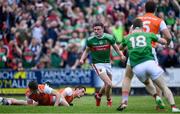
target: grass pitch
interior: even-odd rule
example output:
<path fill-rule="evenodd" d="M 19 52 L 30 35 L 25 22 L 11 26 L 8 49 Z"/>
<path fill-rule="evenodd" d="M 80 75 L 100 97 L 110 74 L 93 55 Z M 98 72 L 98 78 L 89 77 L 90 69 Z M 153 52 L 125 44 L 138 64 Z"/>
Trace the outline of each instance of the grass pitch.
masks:
<path fill-rule="evenodd" d="M 80 99 L 75 99 L 73 103 L 74 105 L 70 107 L 66 107 L 58 106 L 60 107 L 46 106 L 0 106 L 0 114 L 5 113 L 11 114 L 9 113 L 17 114 L 21 113 L 32 114 L 56 114 L 72 113 L 75 114 L 105 114 L 103 113 L 110 114 L 118 113 L 123 114 L 156 114 L 154 113 L 163 114 L 167 113 L 165 114 L 171 113 L 170 107 L 164 99 L 166 105 L 166 109 L 162 111 L 159 111 L 155 110 L 155 102 L 153 98 L 149 96 L 131 96 L 129 97 L 129 101 L 128 108 L 121 112 L 115 110 L 119 105 L 121 98 L 120 96 L 113 96 L 113 105 L 111 108 L 107 107 L 105 97 L 103 97 L 102 102 L 100 107 L 96 107 L 95 104 L 95 100 L 93 96 L 85 96 Z M 177 106 L 180 107 L 180 96 L 176 96 L 175 99 Z M 22 99 L 23 99 L 23 97 L 17 97 L 15 98 Z"/>

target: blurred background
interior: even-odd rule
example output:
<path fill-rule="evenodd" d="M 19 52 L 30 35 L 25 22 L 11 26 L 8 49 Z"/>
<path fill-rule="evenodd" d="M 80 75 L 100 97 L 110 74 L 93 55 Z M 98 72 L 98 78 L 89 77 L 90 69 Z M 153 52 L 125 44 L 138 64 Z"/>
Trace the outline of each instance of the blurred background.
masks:
<path fill-rule="evenodd" d="M 84 49 L 86 40 L 92 33 L 92 23 L 100 20 L 104 23 L 106 32 L 114 35 L 118 43 L 120 44 L 124 36 L 128 34 L 132 22 L 136 17 L 144 14 L 144 7 L 146 0 L 0 0 L 0 89 L 0 94 L 23 94 L 28 82 L 31 80 L 36 80 L 40 83 L 47 83 L 56 88 L 67 86 L 83 85 L 88 87 L 88 93 L 93 93 L 103 84 L 92 70 L 90 65 L 91 63 L 91 55 L 87 58 L 84 65 L 80 66 L 79 64 L 79 59 Z M 171 33 L 173 39 L 174 45 L 173 49 L 160 46 L 156 48 L 160 66 L 165 70 L 165 78 L 169 87 L 173 90 L 173 94 L 180 95 L 180 76 L 179 78 L 180 71 L 180 10 L 179 8 L 180 0 L 154 0 L 157 4 L 157 10 L 156 15 L 165 21 Z M 113 94 L 119 94 L 125 66 L 126 64 L 121 62 L 117 54 L 112 50 L 111 58 L 113 67 Z M 131 91 L 131 95 L 143 94 L 147 94 L 142 84 L 134 77 L 132 84 L 133 89 Z"/>

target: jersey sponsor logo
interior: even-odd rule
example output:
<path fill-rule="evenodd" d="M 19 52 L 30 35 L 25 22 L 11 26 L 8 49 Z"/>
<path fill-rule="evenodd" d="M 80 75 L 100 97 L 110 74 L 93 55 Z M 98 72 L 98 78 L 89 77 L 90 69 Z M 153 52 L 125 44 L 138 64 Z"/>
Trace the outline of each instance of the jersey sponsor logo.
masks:
<path fill-rule="evenodd" d="M 158 19 L 159 18 L 149 17 L 138 17 L 141 19 L 147 19 L 157 21 Z"/>
<path fill-rule="evenodd" d="M 91 50 L 96 51 L 100 51 L 110 49 L 110 45 L 103 45 L 99 46 L 93 46 L 91 49 Z"/>

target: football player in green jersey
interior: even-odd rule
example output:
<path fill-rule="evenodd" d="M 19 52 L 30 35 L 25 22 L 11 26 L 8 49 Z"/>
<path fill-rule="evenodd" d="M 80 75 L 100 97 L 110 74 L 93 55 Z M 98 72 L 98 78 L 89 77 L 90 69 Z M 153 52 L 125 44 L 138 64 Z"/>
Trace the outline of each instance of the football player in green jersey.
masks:
<path fill-rule="evenodd" d="M 145 3 L 145 14 L 142 16 L 138 16 L 137 18 L 141 19 L 143 23 L 143 30 L 146 32 L 150 32 L 158 35 L 161 32 L 165 39 L 170 43 L 169 47 L 173 47 L 171 39 L 172 39 L 171 35 L 168 29 L 166 24 L 165 24 L 164 20 L 161 19 L 154 15 L 155 12 L 157 8 L 157 4 L 152 0 L 150 0 Z M 134 74 L 133 73 L 128 59 L 126 66 L 126 68 L 123 79 L 122 84 L 122 90 L 121 88 L 122 94 L 121 105 L 123 106 L 123 104 L 127 105 L 128 103 L 128 99 L 130 90 L 131 82 L 132 79 Z M 155 49 L 157 45 L 157 42 L 152 42 L 153 49 L 152 50 L 154 56 L 157 63 L 158 63 L 157 55 Z M 154 84 L 156 88 L 158 96 L 162 96 L 162 91 Z M 160 107 L 156 106 L 156 109 L 160 109 Z M 130 27 L 130 29 L 129 33 L 131 33 L 131 28 L 133 27 Z M 123 107 L 121 109 L 122 110 L 125 108 Z M 171 44 L 170 42 L 171 40 Z"/>
<path fill-rule="evenodd" d="M 151 46 L 152 41 L 157 42 L 158 42 L 161 44 L 167 44 L 167 42 L 166 40 L 162 38 L 158 38 L 154 33 L 147 33 L 143 32 L 143 25 L 141 20 L 140 19 L 136 19 L 133 23 L 133 29 L 132 34 L 130 34 L 125 38 L 124 38 L 120 47 L 127 47 L 128 49 L 128 53 L 131 67 L 132 67 L 133 72 L 137 77 L 140 81 L 144 83 L 148 92 L 155 97 L 156 102 L 160 107 L 162 106 L 163 108 L 164 104 L 162 100 L 157 94 L 156 90 L 151 80 L 161 89 L 164 95 L 168 100 L 169 104 L 171 105 L 172 111 L 173 112 L 180 112 L 180 110 L 177 108 L 176 107 L 173 95 L 171 91 L 166 84 L 164 80 L 163 73 L 163 71 L 158 65 L 155 61 L 155 59 L 152 53 L 152 44 Z M 122 106 L 118 107 L 121 108 Z"/>
<path fill-rule="evenodd" d="M 83 53 L 80 60 L 80 63 L 83 64 L 86 57 L 87 57 L 89 51 L 92 57 L 92 66 L 93 68 L 104 83 L 104 85 L 100 90 L 99 92 L 95 94 L 96 102 L 96 106 L 100 106 L 101 99 L 102 93 L 103 95 L 104 91 L 107 98 L 107 104 L 110 108 L 112 105 L 112 101 L 110 93 L 112 92 L 110 92 L 112 85 L 112 74 L 110 60 L 110 51 L 111 45 L 117 53 L 118 53 L 121 58 L 122 61 L 125 61 L 126 58 L 120 50 L 116 43 L 115 39 L 112 35 L 105 33 L 104 32 L 104 27 L 103 23 L 99 22 L 97 22 L 93 24 L 94 35 L 88 38 L 86 44 L 87 44 L 86 48 Z"/>

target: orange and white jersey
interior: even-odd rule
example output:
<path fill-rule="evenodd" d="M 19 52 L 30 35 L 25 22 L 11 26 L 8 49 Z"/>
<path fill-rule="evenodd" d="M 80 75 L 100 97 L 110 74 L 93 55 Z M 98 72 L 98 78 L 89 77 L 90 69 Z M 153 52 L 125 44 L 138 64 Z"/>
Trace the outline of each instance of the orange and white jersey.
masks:
<path fill-rule="evenodd" d="M 52 88 L 45 84 L 46 85 L 42 84 L 39 84 L 38 87 L 38 92 L 36 93 L 32 93 L 28 87 L 25 94 L 26 95 L 27 101 L 32 100 L 36 101 L 38 104 L 39 105 L 53 105 L 53 99 L 54 95 L 51 94 L 53 90 Z"/>
<path fill-rule="evenodd" d="M 70 104 L 74 99 L 73 89 L 69 87 L 68 87 L 64 89 L 60 89 L 59 92 L 63 95 L 64 95 L 65 98 L 68 103 Z"/>
<path fill-rule="evenodd" d="M 144 31 L 146 32 L 150 32 L 156 34 L 157 34 L 161 31 L 165 29 L 167 29 L 167 27 L 165 23 L 162 19 L 157 17 L 152 13 L 147 13 L 143 16 L 139 16 L 138 18 L 142 20 L 143 24 Z"/>
<path fill-rule="evenodd" d="M 164 20 L 163 20 L 160 18 L 159 18 L 152 13 L 146 13 L 145 15 L 137 17 L 142 20 L 143 24 L 144 33 L 145 32 L 150 32 L 155 34 L 159 34 L 162 30 L 167 29 L 168 29 L 166 24 L 165 24 Z M 154 42 L 152 42 L 152 47 L 156 47 L 156 43 Z"/>

